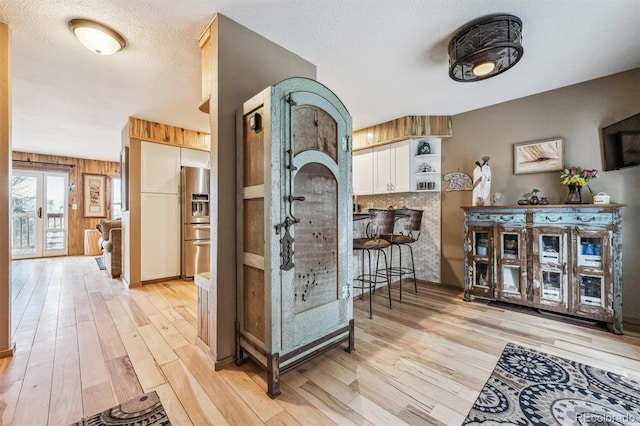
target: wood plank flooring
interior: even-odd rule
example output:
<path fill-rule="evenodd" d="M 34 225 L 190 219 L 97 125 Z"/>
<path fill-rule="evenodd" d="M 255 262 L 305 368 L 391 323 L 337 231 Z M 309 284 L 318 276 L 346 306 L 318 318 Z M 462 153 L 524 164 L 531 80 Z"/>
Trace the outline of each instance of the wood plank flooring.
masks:
<path fill-rule="evenodd" d="M 15 357 L 0 360 L 0 425 L 66 425 L 147 391 L 156 390 L 173 424 L 288 425 L 334 424 L 345 425 L 460 425 L 490 374 L 507 342 L 520 344 L 640 379 L 640 332 L 628 329 L 623 337 L 546 317 L 535 316 L 489 306 L 481 302 L 465 303 L 460 290 L 422 283 L 416 297 L 406 284 L 401 304 L 395 287 L 393 309 L 389 310 L 384 290 L 374 295 L 374 320 L 368 320 L 368 299 L 354 301 L 356 325 L 356 352 L 349 354 L 338 347 L 282 376 L 282 395 L 273 401 L 266 394 L 265 373 L 252 362 L 215 372 L 194 342 L 196 322 L 196 287 L 192 282 L 172 281 L 152 284 L 130 290 L 98 269 L 94 257 L 66 257 L 12 262 L 12 327 L 17 349 Z"/>

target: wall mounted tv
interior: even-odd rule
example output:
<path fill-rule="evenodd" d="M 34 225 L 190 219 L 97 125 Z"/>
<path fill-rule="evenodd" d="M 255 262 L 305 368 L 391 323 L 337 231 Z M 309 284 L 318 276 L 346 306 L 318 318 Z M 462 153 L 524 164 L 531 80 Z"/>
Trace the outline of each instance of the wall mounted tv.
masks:
<path fill-rule="evenodd" d="M 627 167 L 640 166 L 640 113 L 602 128 L 602 138 L 603 168 L 605 171 L 616 170 Z"/>

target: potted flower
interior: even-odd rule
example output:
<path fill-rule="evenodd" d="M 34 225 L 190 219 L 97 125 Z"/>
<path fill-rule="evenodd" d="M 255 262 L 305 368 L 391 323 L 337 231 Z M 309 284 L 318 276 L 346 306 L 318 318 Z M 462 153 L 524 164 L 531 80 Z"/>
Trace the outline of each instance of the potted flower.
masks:
<path fill-rule="evenodd" d="M 588 182 L 598 177 L 598 171 L 595 169 L 583 169 L 579 167 L 572 167 L 563 169 L 561 176 L 561 183 L 568 186 L 569 190 L 569 194 L 565 204 L 578 204 L 582 203 L 581 193 L 581 189 L 583 186 L 587 186 L 591 192 Z"/>

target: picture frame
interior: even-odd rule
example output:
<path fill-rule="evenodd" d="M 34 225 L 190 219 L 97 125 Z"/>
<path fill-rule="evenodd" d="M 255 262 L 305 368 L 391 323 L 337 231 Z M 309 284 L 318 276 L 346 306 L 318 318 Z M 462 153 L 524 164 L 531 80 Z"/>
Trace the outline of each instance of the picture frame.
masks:
<path fill-rule="evenodd" d="M 561 136 L 549 139 L 518 143 L 514 144 L 513 171 L 514 174 L 523 174 L 561 171 L 563 168 L 563 148 L 564 140 Z"/>
<path fill-rule="evenodd" d="M 106 217 L 106 200 L 107 196 L 106 189 L 106 175 L 100 175 L 83 173 L 83 197 L 84 217 L 102 218 Z"/>

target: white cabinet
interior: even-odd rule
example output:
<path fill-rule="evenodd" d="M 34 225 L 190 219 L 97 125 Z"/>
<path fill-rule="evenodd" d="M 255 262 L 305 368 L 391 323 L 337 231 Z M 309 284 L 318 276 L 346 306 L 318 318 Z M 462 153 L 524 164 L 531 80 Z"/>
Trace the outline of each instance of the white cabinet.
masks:
<path fill-rule="evenodd" d="M 353 195 L 367 195 L 373 193 L 373 172 L 374 168 L 373 161 L 373 148 L 359 151 L 353 153 L 352 158 L 353 190 Z"/>
<path fill-rule="evenodd" d="M 141 142 L 141 193 L 150 193 L 179 194 L 181 153 L 179 147 L 172 146 L 148 142 Z"/>
<path fill-rule="evenodd" d="M 408 192 L 411 190 L 411 139 L 399 142 L 373 148 L 373 193 L 379 193 Z"/>
<path fill-rule="evenodd" d="M 412 181 L 411 188 L 412 191 L 441 192 L 441 138 L 420 138 L 412 141 L 411 154 L 412 164 L 410 165 Z"/>
<path fill-rule="evenodd" d="M 162 278 L 180 276 L 180 198 L 178 194 L 141 193 L 141 249 L 140 253 L 141 269 L 141 280 L 144 281 Z"/>
<path fill-rule="evenodd" d="M 180 148 L 181 154 L 181 160 L 180 165 L 187 167 L 198 167 L 203 168 L 210 169 L 210 152 L 206 151 L 197 150 L 188 148 Z"/>

